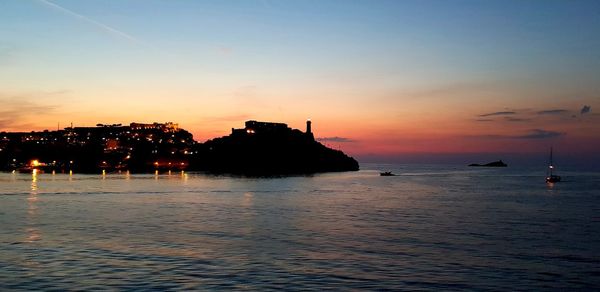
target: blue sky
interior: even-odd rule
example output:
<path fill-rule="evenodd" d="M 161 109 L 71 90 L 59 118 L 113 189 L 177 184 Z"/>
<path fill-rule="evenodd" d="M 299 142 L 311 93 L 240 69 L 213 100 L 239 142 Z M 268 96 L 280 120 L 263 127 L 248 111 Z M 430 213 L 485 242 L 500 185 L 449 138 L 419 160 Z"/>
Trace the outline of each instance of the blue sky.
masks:
<path fill-rule="evenodd" d="M 315 120 L 315 130 L 324 137 L 348 137 L 341 147 L 355 153 L 394 155 L 409 152 L 481 152 L 496 144 L 497 137 L 523 137 L 540 130 L 565 134 L 524 145 L 509 139 L 501 146 L 515 152 L 552 143 L 586 152 L 593 148 L 574 145 L 599 145 L 596 109 L 600 108 L 600 2 L 596 1 L 246 1 L 145 1 L 6 0 L 0 2 L 0 98 L 5 118 L 0 118 L 0 130 L 42 129 L 71 122 L 88 125 L 100 122 L 160 121 L 175 120 L 190 130 L 201 140 L 224 134 L 247 119 L 278 120 L 300 128 L 308 116 Z M 520 117 L 478 124 L 479 114 L 514 110 Z M 536 111 L 563 109 L 564 116 L 535 116 Z M 472 136 L 496 138 L 473 144 Z M 590 113 L 576 115 L 583 106 L 590 106 Z M 440 141 L 450 141 L 443 147 L 431 147 Z"/>

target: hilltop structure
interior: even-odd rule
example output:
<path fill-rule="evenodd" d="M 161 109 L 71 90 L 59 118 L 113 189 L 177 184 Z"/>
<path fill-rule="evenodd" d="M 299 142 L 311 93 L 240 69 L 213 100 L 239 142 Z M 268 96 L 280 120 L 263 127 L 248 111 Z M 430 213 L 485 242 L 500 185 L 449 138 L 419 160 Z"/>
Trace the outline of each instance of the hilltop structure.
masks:
<path fill-rule="evenodd" d="M 270 133 L 274 134 L 292 130 L 284 123 L 262 122 L 253 120 L 245 121 L 245 128 L 240 129 L 236 129 L 232 128 L 232 135 L 241 135 L 261 133 Z"/>
<path fill-rule="evenodd" d="M 62 130 L 35 132 L 0 133 L 0 170 L 14 171 L 19 170 L 30 171 L 34 169 L 40 171 L 97 173 L 99 171 L 111 171 L 128 170 L 136 172 L 144 172 L 174 170 L 200 170 L 218 173 L 228 173 L 248 175 L 272 175 L 334 171 L 358 170 L 358 162 L 340 151 L 327 148 L 315 140 L 312 132 L 310 119 L 307 123 L 305 132 L 291 128 L 286 124 L 251 120 L 246 122 L 244 129 L 232 129 L 231 135 L 199 143 L 194 140 L 192 134 L 182 129 L 176 123 L 132 123 L 128 126 L 117 124 L 98 124 L 94 127 L 69 127 Z"/>

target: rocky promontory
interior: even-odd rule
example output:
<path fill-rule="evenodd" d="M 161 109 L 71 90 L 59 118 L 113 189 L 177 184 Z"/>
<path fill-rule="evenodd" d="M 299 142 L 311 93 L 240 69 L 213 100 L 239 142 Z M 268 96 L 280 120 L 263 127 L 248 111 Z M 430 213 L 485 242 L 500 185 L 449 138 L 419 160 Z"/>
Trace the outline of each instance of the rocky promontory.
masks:
<path fill-rule="evenodd" d="M 198 153 L 195 157 L 197 161 L 192 162 L 191 166 L 196 167 L 201 170 L 217 173 L 226 173 L 257 176 L 261 176 L 343 171 L 354 171 L 359 169 L 359 163 L 353 158 L 348 156 L 341 151 L 328 148 L 315 140 L 310 128 L 310 122 L 308 122 L 306 132 L 288 128 L 286 124 L 248 121 L 244 129 L 233 129 L 229 136 L 213 139 L 197 146 Z"/>
<path fill-rule="evenodd" d="M 485 164 L 471 164 L 467 166 L 476 167 L 507 167 L 507 164 L 502 161 L 503 160 L 499 160 L 497 161 L 492 162 Z"/>

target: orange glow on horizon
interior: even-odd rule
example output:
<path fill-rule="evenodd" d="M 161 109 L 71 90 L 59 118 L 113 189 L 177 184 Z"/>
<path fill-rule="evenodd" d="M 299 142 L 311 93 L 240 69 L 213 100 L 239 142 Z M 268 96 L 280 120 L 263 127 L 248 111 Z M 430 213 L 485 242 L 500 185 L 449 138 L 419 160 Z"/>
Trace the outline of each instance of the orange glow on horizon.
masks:
<path fill-rule="evenodd" d="M 223 113 L 223 117 L 218 117 L 212 111 L 210 114 L 199 112 L 194 116 L 178 115 L 174 111 L 169 114 L 160 114 L 153 118 L 153 110 L 146 113 L 137 112 L 130 118 L 124 118 L 127 114 L 110 114 L 115 118 L 107 119 L 111 116 L 73 116 L 74 126 L 94 126 L 99 122 L 128 124 L 133 121 L 150 123 L 168 121 L 179 123 L 180 127 L 192 133 L 196 141 L 202 142 L 211 139 L 229 135 L 232 128 L 241 128 L 246 120 L 254 120 L 286 123 L 292 128 L 305 131 L 307 118 L 310 116 L 312 131 L 317 139 L 327 146 L 344 151 L 351 155 L 397 155 L 405 153 L 462 153 L 493 152 L 535 152 L 545 148 L 550 142 L 562 148 L 583 153 L 594 153 L 600 144 L 600 137 L 596 134 L 600 116 L 596 115 L 578 116 L 574 118 L 538 115 L 535 110 L 516 110 L 514 115 L 480 116 L 485 113 L 494 111 L 494 107 L 483 109 L 479 106 L 467 106 L 461 111 L 455 106 L 442 103 L 431 109 L 434 113 L 428 113 L 420 107 L 409 107 L 410 103 L 403 107 L 396 103 L 388 107 L 384 105 L 363 111 L 354 108 L 331 112 L 325 107 L 306 108 L 302 107 L 296 112 L 284 115 L 256 111 L 256 115 Z M 10 131 L 55 130 L 51 127 L 27 126 L 23 125 L 2 129 L 2 131 Z M 49 121 L 57 117 L 41 115 L 27 125 L 40 125 L 59 124 Z M 535 129 L 542 129 L 541 134 L 548 134 L 557 136 L 535 138 Z M 61 129 L 71 122 L 61 121 Z M 445 105 L 449 110 L 441 110 Z M 180 116 L 181 120 L 171 117 Z"/>

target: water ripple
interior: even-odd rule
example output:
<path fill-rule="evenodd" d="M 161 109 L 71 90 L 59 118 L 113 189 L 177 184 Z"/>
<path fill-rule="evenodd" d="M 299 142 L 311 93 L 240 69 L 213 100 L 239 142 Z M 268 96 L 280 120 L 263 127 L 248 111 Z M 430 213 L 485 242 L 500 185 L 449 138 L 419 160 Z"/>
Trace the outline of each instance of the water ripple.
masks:
<path fill-rule="evenodd" d="M 600 221 L 597 214 L 600 209 L 600 176 L 593 173 L 570 173 L 570 180 L 578 183 L 562 184 L 550 189 L 529 171 L 505 173 L 512 170 L 478 170 L 437 167 L 391 169 L 400 176 L 383 179 L 375 170 L 287 178 L 253 179 L 191 174 L 185 179 L 180 176 L 133 175 L 129 176 L 61 176 L 41 175 L 32 186 L 31 176 L 0 173 L 0 290 L 294 290 L 310 291 L 333 290 L 593 290 L 600 286 L 600 259 L 596 253 L 600 242 Z"/>

